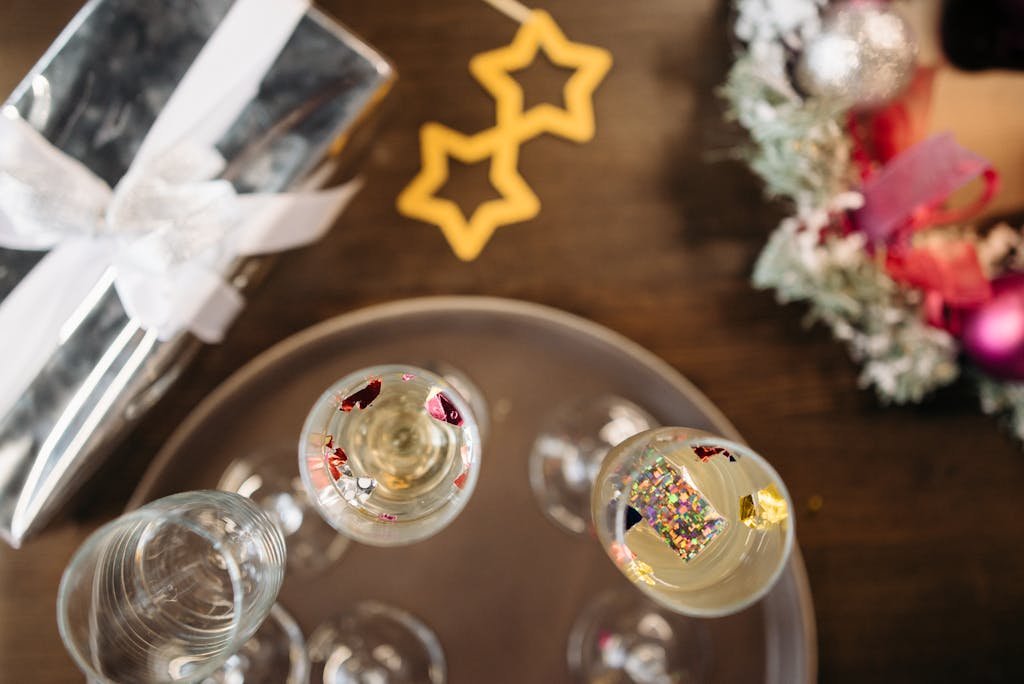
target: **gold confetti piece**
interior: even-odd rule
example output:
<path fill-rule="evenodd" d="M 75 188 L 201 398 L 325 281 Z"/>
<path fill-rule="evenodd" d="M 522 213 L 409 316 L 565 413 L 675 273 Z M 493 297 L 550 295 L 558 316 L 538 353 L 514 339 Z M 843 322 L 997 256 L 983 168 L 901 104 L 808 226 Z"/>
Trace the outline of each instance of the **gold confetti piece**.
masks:
<path fill-rule="evenodd" d="M 788 504 L 775 485 L 771 484 L 752 495 L 746 495 L 740 498 L 740 519 L 749 529 L 765 530 L 784 521 L 789 517 Z"/>
<path fill-rule="evenodd" d="M 651 566 L 641 561 L 633 560 L 626 567 L 626 573 L 628 578 L 635 583 L 644 583 L 650 586 L 654 586 L 655 582 L 652 578 L 653 574 L 653 570 Z"/>

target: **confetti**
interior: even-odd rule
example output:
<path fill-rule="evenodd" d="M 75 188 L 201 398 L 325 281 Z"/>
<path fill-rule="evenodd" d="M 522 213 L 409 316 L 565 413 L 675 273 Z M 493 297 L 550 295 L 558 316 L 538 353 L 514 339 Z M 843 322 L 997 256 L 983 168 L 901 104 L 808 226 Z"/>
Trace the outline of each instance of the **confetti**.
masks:
<path fill-rule="evenodd" d="M 653 576 L 654 572 L 650 565 L 638 560 L 634 560 L 627 564 L 625 571 L 628 578 L 635 583 L 643 583 L 652 586 L 656 585 Z"/>
<path fill-rule="evenodd" d="M 642 521 L 643 517 L 636 509 L 631 506 L 628 506 L 626 512 L 625 529 L 627 531 L 637 524 Z"/>
<path fill-rule="evenodd" d="M 367 408 L 379 395 L 381 390 L 382 382 L 380 378 L 372 378 L 364 388 L 341 400 L 339 410 L 345 412 L 350 412 L 357 406 L 361 409 Z"/>
<path fill-rule="evenodd" d="M 398 516 L 393 514 L 385 513 L 380 513 L 377 518 L 386 522 L 393 522 L 398 520 Z"/>
<path fill-rule="evenodd" d="M 439 392 L 427 400 L 425 408 L 432 417 L 455 426 L 463 426 L 463 419 L 451 399 L 446 396 L 444 392 Z"/>
<path fill-rule="evenodd" d="M 736 462 L 737 458 L 729 451 L 723 447 L 710 445 L 697 445 L 693 447 L 693 451 L 702 463 L 706 463 L 715 455 L 720 454 L 727 457 L 730 462 Z"/>
<path fill-rule="evenodd" d="M 343 475 L 347 476 L 351 476 L 351 472 L 347 467 L 347 456 L 342 448 L 333 446 L 333 436 L 329 436 L 324 446 L 325 456 L 329 471 L 333 479 L 337 481 L 341 479 Z"/>
<path fill-rule="evenodd" d="M 469 472 L 468 470 L 463 470 L 455 479 L 453 483 L 455 487 L 459 489 L 463 489 L 468 478 Z"/>
<path fill-rule="evenodd" d="M 693 485 L 685 468 L 681 472 L 659 455 L 654 461 L 634 479 L 629 491 L 629 504 L 636 508 L 657 534 L 685 561 L 690 561 L 702 552 L 727 526 L 727 522 Z"/>
<path fill-rule="evenodd" d="M 401 378 L 404 382 L 408 382 L 415 378 L 415 375 L 411 373 L 402 373 Z"/>
<path fill-rule="evenodd" d="M 759 490 L 754 494 L 744 495 L 740 500 L 740 520 L 749 528 L 759 530 L 766 530 L 785 521 L 789 517 L 788 504 L 773 483 L 768 486 Z"/>

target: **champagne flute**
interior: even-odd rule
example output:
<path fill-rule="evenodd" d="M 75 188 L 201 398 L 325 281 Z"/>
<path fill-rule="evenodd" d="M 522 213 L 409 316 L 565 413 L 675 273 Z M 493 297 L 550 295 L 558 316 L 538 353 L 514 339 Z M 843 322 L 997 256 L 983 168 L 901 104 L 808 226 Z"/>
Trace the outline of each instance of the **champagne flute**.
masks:
<path fill-rule="evenodd" d="M 224 472 L 217 486 L 220 490 L 236 492 L 253 500 L 276 522 L 287 540 L 287 561 L 290 574 L 308 577 L 316 575 L 339 560 L 349 545 L 349 539 L 330 527 L 312 506 L 296 467 L 294 438 L 288 441 L 270 442 L 232 462 Z"/>
<path fill-rule="evenodd" d="M 630 401 L 614 394 L 595 397 L 582 397 L 560 404 L 546 419 L 534 443 L 529 459 L 529 472 L 531 489 L 543 513 L 557 526 L 570 533 L 582 534 L 592 527 L 590 505 L 592 487 L 605 456 L 610 449 L 635 434 L 655 427 L 659 424 L 647 411 Z"/>
<path fill-rule="evenodd" d="M 603 463 L 592 494 L 592 511 L 598 539 L 615 564 L 646 596 L 671 610 L 695 617 L 718 617 L 738 612 L 763 597 L 781 575 L 795 542 L 791 497 L 777 472 L 758 454 L 747 446 L 699 430 L 675 426 L 644 431 L 612 449 Z"/>
<path fill-rule="evenodd" d="M 251 638 L 271 611 L 283 579 L 286 549 L 281 531 L 259 507 L 241 495 L 216 491 L 195 491 L 165 497 L 115 519 L 92 534 L 76 552 L 61 578 L 57 607 L 58 628 L 66 648 L 91 683 L 144 682 L 157 684 L 200 680 L 214 673 Z"/>
<path fill-rule="evenodd" d="M 390 546 L 412 543 L 436 534 L 453 520 L 466 505 L 476 485 L 480 464 L 481 439 L 476 419 L 468 401 L 448 381 L 433 372 L 411 366 L 383 365 L 359 370 L 337 381 L 316 401 L 305 422 L 299 442 L 299 469 L 308 495 L 321 516 L 342 534 L 369 545 Z"/>
<path fill-rule="evenodd" d="M 443 684 L 446 680 L 446 663 L 442 647 L 435 634 L 421 621 L 406 611 L 373 600 L 363 600 L 349 607 L 315 629 L 309 640 L 309 654 L 313 669 L 313 684 Z"/>

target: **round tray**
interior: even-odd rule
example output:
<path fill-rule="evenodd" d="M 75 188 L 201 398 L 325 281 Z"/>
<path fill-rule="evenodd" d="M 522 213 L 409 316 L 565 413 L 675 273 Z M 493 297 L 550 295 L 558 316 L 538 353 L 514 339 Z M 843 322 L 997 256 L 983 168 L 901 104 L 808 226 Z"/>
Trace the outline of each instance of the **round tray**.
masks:
<path fill-rule="evenodd" d="M 451 682 L 553 682 L 569 680 L 564 647 L 572 621 L 593 596 L 606 589 L 635 591 L 615 569 L 593 537 L 569 535 L 551 525 L 535 503 L 528 483 L 527 458 L 543 417 L 555 406 L 570 398 L 612 392 L 640 404 L 661 422 L 707 429 L 735 439 L 736 429 L 696 388 L 665 363 L 617 333 L 577 317 L 535 304 L 481 297 L 438 297 L 409 300 L 372 307 L 323 322 L 278 344 L 240 369 L 197 407 L 158 454 L 132 498 L 130 507 L 181 490 L 215 487 L 229 461 L 272 443 L 295 442 L 308 408 L 331 382 L 358 367 L 388 362 L 448 362 L 477 382 L 492 409 L 479 483 L 466 509 L 447 529 L 423 542 L 395 549 L 352 545 L 338 564 L 314 578 L 287 578 L 280 599 L 306 632 L 350 601 L 372 597 L 408 609 L 434 628 L 445 648 Z M 714 658 L 714 681 L 815 682 L 816 642 L 812 603 L 801 555 L 796 548 L 786 573 L 763 601 L 736 615 L 707 622 L 720 649 Z"/>

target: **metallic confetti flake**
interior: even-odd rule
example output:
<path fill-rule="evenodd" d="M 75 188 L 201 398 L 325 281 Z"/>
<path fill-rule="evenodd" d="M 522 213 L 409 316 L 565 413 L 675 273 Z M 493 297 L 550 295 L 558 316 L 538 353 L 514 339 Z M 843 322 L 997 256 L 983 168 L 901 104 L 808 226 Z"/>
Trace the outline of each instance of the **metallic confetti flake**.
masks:
<path fill-rule="evenodd" d="M 379 396 L 382 386 L 382 382 L 380 378 L 372 378 L 364 388 L 341 400 L 339 410 L 343 412 L 350 412 L 357 406 L 361 409 L 365 409 Z"/>
<path fill-rule="evenodd" d="M 625 516 L 625 530 L 627 531 L 643 520 L 642 515 L 634 508 L 628 505 Z"/>
<path fill-rule="evenodd" d="M 347 455 L 341 447 L 334 447 L 333 442 L 333 436 L 328 436 L 323 448 L 326 461 L 330 474 L 335 481 L 339 480 L 343 477 L 351 477 L 352 473 L 350 469 L 347 465 Z"/>
<path fill-rule="evenodd" d="M 690 561 L 702 552 L 727 527 L 727 522 L 693 485 L 685 469 L 679 470 L 660 456 L 635 478 L 629 491 L 629 504 L 638 510 L 651 527 L 685 561 Z"/>
<path fill-rule="evenodd" d="M 426 409 L 431 416 L 438 420 L 443 421 L 455 426 L 463 426 L 463 418 L 450 398 L 446 396 L 444 392 L 439 392 L 428 399 L 426 403 Z"/>
<path fill-rule="evenodd" d="M 752 529 L 765 530 L 777 525 L 789 517 L 788 504 L 773 483 L 768 486 L 759 490 L 754 494 L 742 496 L 740 500 L 740 517 L 743 524 Z"/>
<path fill-rule="evenodd" d="M 729 451 L 723 447 L 710 445 L 698 445 L 693 447 L 693 450 L 701 462 L 706 463 L 715 455 L 721 454 L 722 456 L 727 457 L 730 462 L 736 462 L 737 458 Z"/>
<path fill-rule="evenodd" d="M 654 573 L 651 566 L 641 561 L 634 560 L 627 564 L 625 570 L 627 578 L 636 583 L 643 583 L 651 586 L 655 586 L 655 581 L 652 577 Z"/>
<path fill-rule="evenodd" d="M 463 470 L 455 479 L 453 483 L 455 487 L 459 489 L 463 489 L 468 478 L 469 470 Z"/>

